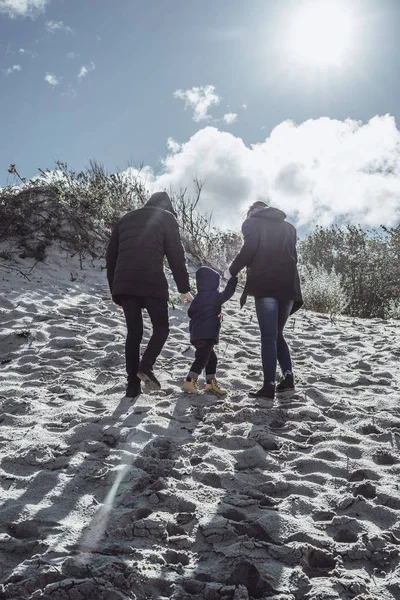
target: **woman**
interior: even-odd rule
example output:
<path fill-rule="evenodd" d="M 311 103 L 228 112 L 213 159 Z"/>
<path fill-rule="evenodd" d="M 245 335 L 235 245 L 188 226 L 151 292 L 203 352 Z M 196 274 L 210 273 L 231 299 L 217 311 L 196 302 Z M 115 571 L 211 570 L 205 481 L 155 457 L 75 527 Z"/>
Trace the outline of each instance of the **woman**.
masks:
<path fill-rule="evenodd" d="M 255 305 L 261 334 L 262 358 L 264 377 L 264 383 L 260 390 L 249 394 L 253 397 L 274 398 L 276 392 L 279 397 L 290 397 L 295 391 L 292 364 L 289 348 L 283 335 L 283 330 L 288 317 L 300 308 L 303 303 L 297 266 L 296 237 L 296 229 L 285 220 L 286 216 L 281 210 L 270 207 L 262 201 L 257 201 L 250 207 L 242 227 L 244 239 L 243 247 L 231 265 L 226 274 L 235 278 L 243 268 L 247 267 L 247 279 L 240 306 L 244 306 L 248 295 L 255 297 Z M 278 361 L 282 371 L 282 379 L 275 389 L 276 369 Z"/>

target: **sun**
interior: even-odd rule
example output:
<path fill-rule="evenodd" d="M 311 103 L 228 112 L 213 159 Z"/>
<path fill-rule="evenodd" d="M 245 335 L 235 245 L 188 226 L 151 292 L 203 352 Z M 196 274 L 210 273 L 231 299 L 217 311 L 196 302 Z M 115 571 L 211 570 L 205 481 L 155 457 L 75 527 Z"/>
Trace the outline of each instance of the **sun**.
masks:
<path fill-rule="evenodd" d="M 342 66 L 350 52 L 354 37 L 354 16 L 349 8 L 348 3 L 343 3 L 339 0 L 309 0 L 308 2 L 302 3 L 291 16 L 291 21 L 287 33 L 287 52 L 290 58 L 307 66 L 321 67 Z"/>

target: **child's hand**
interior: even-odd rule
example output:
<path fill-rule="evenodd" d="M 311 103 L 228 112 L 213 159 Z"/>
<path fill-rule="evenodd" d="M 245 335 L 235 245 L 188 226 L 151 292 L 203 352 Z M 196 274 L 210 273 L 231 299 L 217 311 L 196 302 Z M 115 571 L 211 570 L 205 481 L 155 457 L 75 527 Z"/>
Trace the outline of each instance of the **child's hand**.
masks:
<path fill-rule="evenodd" d="M 227 268 L 224 273 L 224 275 L 223 275 L 225 279 L 229 281 L 232 277 L 231 273 L 229 269 L 230 268 Z"/>

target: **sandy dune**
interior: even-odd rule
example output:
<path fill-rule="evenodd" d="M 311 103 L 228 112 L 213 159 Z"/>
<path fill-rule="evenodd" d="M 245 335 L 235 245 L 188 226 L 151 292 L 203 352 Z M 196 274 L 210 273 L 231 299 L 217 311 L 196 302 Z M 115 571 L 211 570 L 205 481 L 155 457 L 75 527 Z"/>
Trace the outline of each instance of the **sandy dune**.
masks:
<path fill-rule="evenodd" d="M 225 307 L 220 352 L 220 381 L 230 389 L 229 398 L 221 402 L 209 395 L 193 399 L 180 391 L 193 352 L 188 343 L 186 309 L 171 310 L 171 335 L 158 366 L 163 385 L 161 393 L 142 395 L 135 403 L 124 398 L 124 325 L 121 313 L 110 304 L 104 273 L 97 264 L 82 271 L 59 254 L 48 264 L 36 266 L 27 279 L 16 272 L 1 271 L 2 293 L 0 300 L 0 494 L 1 599 L 108 600 L 159 598 L 182 600 L 245 600 L 251 598 L 326 600 L 336 599 L 379 600 L 400 599 L 400 452 L 400 325 L 394 321 L 367 321 L 342 318 L 333 323 L 325 316 L 302 312 L 291 319 L 287 335 L 294 353 L 300 393 L 289 402 L 258 405 L 245 393 L 260 381 L 259 337 L 252 303 L 239 313 L 237 296 Z M 28 260 L 19 266 L 28 272 Z"/>

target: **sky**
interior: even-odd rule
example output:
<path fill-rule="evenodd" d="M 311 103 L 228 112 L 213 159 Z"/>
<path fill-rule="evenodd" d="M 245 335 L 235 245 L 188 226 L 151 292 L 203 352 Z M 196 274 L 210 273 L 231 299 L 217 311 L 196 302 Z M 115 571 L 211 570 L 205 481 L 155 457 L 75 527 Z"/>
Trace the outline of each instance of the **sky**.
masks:
<path fill-rule="evenodd" d="M 301 228 L 334 223 L 358 223 L 370 227 L 397 225 L 400 219 L 400 134 L 395 121 L 400 121 L 400 36 L 400 2 L 393 0 L 232 0 L 228 2 L 175 0 L 0 0 L 0 186 L 14 181 L 7 171 L 12 162 L 27 179 L 36 175 L 39 169 L 52 169 L 57 159 L 77 170 L 85 167 L 92 158 L 102 162 L 110 172 L 123 171 L 144 178 L 149 191 L 192 189 L 195 177 L 203 182 L 201 209 L 212 211 L 217 225 L 235 227 L 247 205 L 259 198 L 286 211 L 290 220 Z"/>

